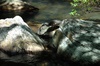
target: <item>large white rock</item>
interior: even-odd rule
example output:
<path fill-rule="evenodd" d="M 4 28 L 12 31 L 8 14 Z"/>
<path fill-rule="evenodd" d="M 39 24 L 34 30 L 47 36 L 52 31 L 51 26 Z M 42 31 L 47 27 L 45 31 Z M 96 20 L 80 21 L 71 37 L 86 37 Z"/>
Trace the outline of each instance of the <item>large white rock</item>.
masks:
<path fill-rule="evenodd" d="M 44 41 L 37 36 L 29 27 L 23 20 L 20 16 L 16 16 L 13 18 L 1 19 L 0 22 L 0 50 L 5 52 L 6 54 L 6 52 L 9 53 L 9 51 L 12 55 L 17 53 L 32 52 L 32 53 L 37 52 L 43 51 L 44 49 L 43 45 Z"/>

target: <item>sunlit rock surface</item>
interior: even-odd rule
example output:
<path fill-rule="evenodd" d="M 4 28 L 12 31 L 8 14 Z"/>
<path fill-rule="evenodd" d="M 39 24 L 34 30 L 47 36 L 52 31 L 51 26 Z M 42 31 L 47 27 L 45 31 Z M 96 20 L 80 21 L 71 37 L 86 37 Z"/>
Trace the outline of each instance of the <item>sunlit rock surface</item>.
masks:
<path fill-rule="evenodd" d="M 15 16 L 14 18 L 10 18 L 2 19 L 0 21 L 0 59 L 9 59 L 16 60 L 20 59 L 22 61 L 28 58 L 22 59 L 22 57 L 17 55 L 18 54 L 23 54 L 21 55 L 26 54 L 39 53 L 43 51 L 44 51 L 44 46 L 43 46 L 45 42 L 34 33 L 31 29 L 23 20 L 20 16 Z"/>
<path fill-rule="evenodd" d="M 45 32 L 41 35 L 47 34 L 46 33 L 52 37 L 51 42 L 52 45 L 51 46 L 56 48 L 57 50 L 57 54 L 63 57 L 66 57 L 66 60 L 70 60 L 74 62 L 77 62 L 81 64 L 90 64 L 99 63 L 100 61 L 100 24 L 97 23 L 92 21 L 87 21 L 79 19 L 67 19 L 63 20 L 61 23 L 60 22 L 58 26 L 60 27 L 56 29 L 49 32 L 48 31 L 47 29 L 46 32 L 43 30 L 40 31 L 39 33 Z M 50 26 L 43 24 L 47 27 L 50 28 L 54 27 L 55 26 Z M 52 36 L 48 33 L 52 32 L 55 31 L 55 32 Z M 43 25 L 42 27 L 41 29 L 43 29 Z"/>
<path fill-rule="evenodd" d="M 65 21 L 64 19 L 60 25 L 60 27 L 63 33 L 71 40 L 72 40 L 72 45 L 69 45 L 64 52 L 64 54 L 67 58 L 67 56 L 73 61 L 79 61 L 81 63 L 85 64 L 89 64 L 93 63 L 100 62 L 100 26 L 99 26 L 100 24 L 95 24 L 95 22 L 90 21 L 86 21 L 78 19 L 65 19 Z M 71 35 L 72 36 L 67 36 L 70 35 L 71 33 Z M 69 38 L 71 37 L 71 39 Z"/>

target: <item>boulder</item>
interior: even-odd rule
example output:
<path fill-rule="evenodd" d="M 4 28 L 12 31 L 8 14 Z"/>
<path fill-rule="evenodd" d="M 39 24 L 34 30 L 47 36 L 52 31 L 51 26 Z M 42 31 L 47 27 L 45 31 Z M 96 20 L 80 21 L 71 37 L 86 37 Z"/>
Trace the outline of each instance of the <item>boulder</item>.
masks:
<path fill-rule="evenodd" d="M 57 49 L 56 53 L 63 58 L 72 62 L 78 63 L 84 65 L 92 64 L 96 64 L 100 63 L 100 24 L 96 22 L 92 21 L 88 21 L 79 19 L 66 19 L 62 21 L 57 25 L 60 26 L 56 29 L 49 32 L 48 31 L 47 29 L 46 32 L 43 30 L 42 30 L 38 33 L 41 33 L 43 35 L 47 33 L 47 34 L 52 37 L 51 38 L 50 40 L 52 45 L 49 45 Z M 50 32 L 52 32 L 55 31 L 53 35 L 52 36 L 50 34 Z M 48 28 L 51 28 L 55 26 L 53 26 L 48 26 Z M 47 27 L 46 24 L 45 26 Z M 43 29 L 43 26 L 42 27 Z M 45 32 L 42 32 L 43 31 Z"/>
<path fill-rule="evenodd" d="M 31 56 L 28 58 L 25 58 L 23 59 L 24 56 L 27 57 L 27 54 L 33 54 L 34 56 L 34 52 L 36 54 L 40 53 L 39 54 L 43 51 L 44 51 L 44 47 L 45 41 L 38 36 L 38 35 L 34 33 L 31 29 L 23 20 L 20 16 L 15 16 L 14 18 L 10 18 L 2 19 L 0 21 L 0 59 L 10 59 L 14 61 L 19 61 L 20 58 L 20 61 L 24 61 L 28 59 L 28 60 L 32 60 L 30 59 L 29 58 L 33 56 Z M 19 55 L 21 56 L 18 56 Z"/>
<path fill-rule="evenodd" d="M 66 42 L 66 45 L 63 43 L 63 46 L 59 48 L 58 49 L 58 50 L 64 47 L 67 46 L 65 50 L 60 52 L 63 52 L 63 55 L 71 60 L 71 61 L 78 62 L 81 64 L 92 64 L 100 62 L 100 46 L 99 48 L 100 44 L 100 29 L 99 31 L 100 27 L 100 24 L 95 24 L 95 22 L 91 21 L 87 21 L 79 19 L 65 19 L 65 21 L 64 19 L 60 25 L 60 28 L 64 35 L 65 35 L 69 38 L 72 43 L 73 44 L 68 44 L 68 46 Z M 58 54 L 60 54 L 59 52 Z"/>

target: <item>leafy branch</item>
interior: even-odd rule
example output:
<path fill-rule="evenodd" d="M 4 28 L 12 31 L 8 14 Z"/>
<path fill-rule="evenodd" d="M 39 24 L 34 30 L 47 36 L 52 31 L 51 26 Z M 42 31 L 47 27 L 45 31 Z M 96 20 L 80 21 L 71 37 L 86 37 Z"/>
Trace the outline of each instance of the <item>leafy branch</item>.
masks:
<path fill-rule="evenodd" d="M 91 11 L 93 6 L 99 6 L 100 5 L 100 1 L 98 0 L 72 0 L 74 1 L 70 2 L 71 6 L 73 7 L 71 12 L 69 14 L 74 17 L 76 17 L 80 16 L 80 14 L 81 12 L 85 13 L 87 11 Z M 79 14 L 79 10 L 81 11 Z"/>

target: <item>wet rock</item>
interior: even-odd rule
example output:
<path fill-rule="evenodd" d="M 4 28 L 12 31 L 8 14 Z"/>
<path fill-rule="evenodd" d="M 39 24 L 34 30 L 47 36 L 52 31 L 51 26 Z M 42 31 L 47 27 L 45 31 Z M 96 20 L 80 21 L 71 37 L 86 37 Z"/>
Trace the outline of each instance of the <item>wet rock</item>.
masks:
<path fill-rule="evenodd" d="M 51 46 L 56 48 L 57 54 L 61 54 L 61 55 L 65 54 L 65 52 L 64 54 L 65 50 L 67 50 L 68 45 L 71 45 L 72 43 L 68 37 L 67 36 L 66 37 L 64 33 L 63 35 L 63 33 L 60 28 L 56 30 L 54 35 L 52 36 L 51 43 L 52 45 Z"/>
<path fill-rule="evenodd" d="M 33 54 L 32 56 L 33 58 L 34 53 L 38 54 L 37 53 L 41 54 L 39 53 L 43 51 L 44 51 L 44 47 L 45 41 L 38 36 L 38 35 L 34 33 L 31 29 L 23 20 L 20 16 L 15 16 L 14 18 L 10 18 L 2 19 L 0 21 L 0 59 L 6 59 L 14 61 L 18 61 L 19 58 L 21 62 L 22 61 L 29 60 L 28 58 L 29 57 L 30 58 L 31 56 L 30 55 L 26 55 L 26 54 Z M 22 56 L 23 56 L 23 58 L 25 54 L 27 58 L 25 58 L 23 60 Z"/>
<path fill-rule="evenodd" d="M 29 19 L 29 16 L 33 16 L 33 17 L 38 13 L 39 9 L 33 6 L 26 2 L 24 2 L 21 0 L 14 0 L 10 1 L 8 0 L 6 1 L 0 5 L 0 15 L 1 13 L 0 18 L 6 18 L 10 17 L 11 18 L 17 15 L 23 16 L 21 17 L 24 18 L 25 21 L 28 17 Z"/>
<path fill-rule="evenodd" d="M 59 20 L 52 20 L 54 21 L 50 21 L 49 23 L 43 23 L 39 29 L 38 29 L 37 33 L 40 37 L 44 39 L 49 43 L 50 42 L 51 44 L 51 40 L 55 33 L 55 30 L 59 28 L 59 24 L 62 22 Z"/>
<path fill-rule="evenodd" d="M 62 22 L 59 20 L 52 20 L 54 21 L 50 21 L 49 23 L 43 23 L 39 29 L 38 29 L 37 33 L 40 35 L 48 35 L 51 36 L 49 35 L 53 36 L 54 35 L 49 33 L 53 33 L 51 32 L 59 28 L 59 24 Z"/>

